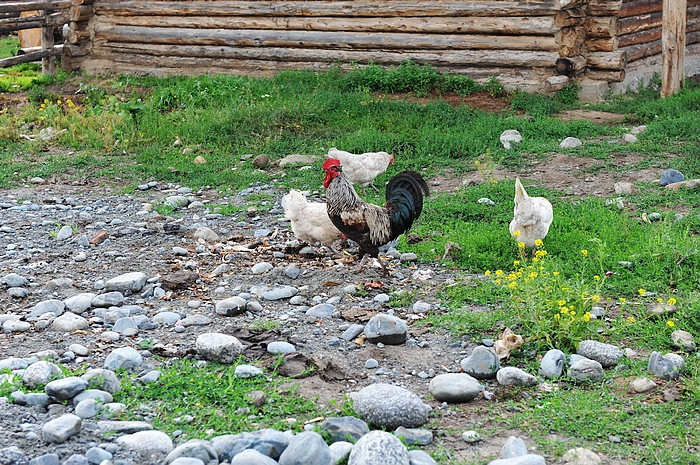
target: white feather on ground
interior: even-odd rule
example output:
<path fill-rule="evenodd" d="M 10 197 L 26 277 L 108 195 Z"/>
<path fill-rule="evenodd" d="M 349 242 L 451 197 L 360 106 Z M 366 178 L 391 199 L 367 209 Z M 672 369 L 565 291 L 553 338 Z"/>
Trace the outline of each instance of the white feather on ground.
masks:
<path fill-rule="evenodd" d="M 361 185 L 363 192 L 365 187 L 369 185 L 378 191 L 373 182 L 376 177 L 386 172 L 388 165 L 393 163 L 393 155 L 386 152 L 368 152 L 359 154 L 355 154 L 335 148 L 330 148 L 326 158 L 336 158 L 340 161 L 342 170 L 353 184 Z"/>
<path fill-rule="evenodd" d="M 544 239 L 547 235 L 553 219 L 553 209 L 551 204 L 545 197 L 530 197 L 525 190 L 518 177 L 515 184 L 514 211 L 514 217 L 509 226 L 511 235 L 514 235 L 515 231 L 519 231 L 520 233 L 516 240 L 523 242 L 527 247 L 534 247 L 537 239 Z"/>
<path fill-rule="evenodd" d="M 336 240 L 341 239 L 341 233 L 332 223 L 328 215 L 325 203 L 309 202 L 303 192 L 292 189 L 288 194 L 283 197 L 281 203 L 284 210 L 285 217 L 290 220 L 292 230 L 299 239 L 313 245 L 319 244 L 330 247 Z"/>

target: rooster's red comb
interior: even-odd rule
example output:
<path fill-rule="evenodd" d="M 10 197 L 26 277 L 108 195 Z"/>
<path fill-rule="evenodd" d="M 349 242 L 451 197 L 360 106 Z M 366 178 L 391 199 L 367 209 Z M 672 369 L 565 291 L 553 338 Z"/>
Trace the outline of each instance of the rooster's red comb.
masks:
<path fill-rule="evenodd" d="M 341 163 L 339 159 L 335 158 L 329 158 L 324 161 L 324 162 L 322 166 L 323 170 L 328 170 L 332 167 L 339 167 Z"/>

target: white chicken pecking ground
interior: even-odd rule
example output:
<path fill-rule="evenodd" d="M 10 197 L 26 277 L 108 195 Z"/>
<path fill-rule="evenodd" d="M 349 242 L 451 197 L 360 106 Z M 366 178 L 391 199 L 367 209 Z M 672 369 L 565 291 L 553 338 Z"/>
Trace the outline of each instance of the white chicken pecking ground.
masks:
<path fill-rule="evenodd" d="M 516 178 L 515 186 L 514 209 L 514 219 L 510 222 L 509 229 L 512 236 L 518 241 L 524 243 L 526 247 L 534 248 L 538 239 L 543 240 L 547 235 L 551 224 L 553 220 L 553 208 L 551 203 L 544 197 L 529 197 L 519 178 Z"/>

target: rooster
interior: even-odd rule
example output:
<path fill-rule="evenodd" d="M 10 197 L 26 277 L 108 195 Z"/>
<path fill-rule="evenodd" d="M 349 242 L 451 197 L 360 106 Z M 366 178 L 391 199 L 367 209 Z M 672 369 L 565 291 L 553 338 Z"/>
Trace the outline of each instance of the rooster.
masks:
<path fill-rule="evenodd" d="M 545 238 L 548 232 L 553 219 L 553 209 L 551 204 L 545 197 L 530 197 L 525 190 L 518 177 L 515 184 L 514 211 L 514 217 L 509 226 L 510 233 L 516 240 L 525 244 L 525 246 L 535 248 L 536 244 L 536 240 Z"/>
<path fill-rule="evenodd" d="M 369 152 L 360 154 L 356 154 L 336 149 L 338 148 L 330 148 L 326 157 L 338 159 L 343 167 L 343 171 L 346 175 L 352 184 L 360 184 L 363 196 L 365 193 L 365 187 L 369 185 L 379 194 L 379 189 L 375 186 L 373 182 L 376 177 L 386 172 L 388 165 L 393 164 L 394 160 L 393 155 L 386 152 Z"/>
<path fill-rule="evenodd" d="M 422 176 L 414 171 L 404 171 L 393 177 L 386 186 L 386 200 L 384 208 L 365 202 L 358 196 L 346 174 L 341 169 L 341 162 L 335 158 L 327 158 L 323 165 L 325 176 L 323 185 L 327 189 L 326 196 L 327 213 L 334 225 L 346 236 L 358 244 L 360 254 L 364 259 L 366 254 L 378 259 L 380 247 L 399 237 L 409 229 L 422 212 L 423 198 L 429 196 L 429 188 Z M 385 269 L 380 260 L 380 266 Z"/>
<path fill-rule="evenodd" d="M 336 240 L 341 239 L 341 234 L 331 221 L 328 215 L 325 203 L 308 202 L 303 192 L 293 189 L 281 199 L 285 217 L 290 220 L 292 230 L 299 239 L 313 245 L 319 243 L 323 246 L 331 247 Z"/>

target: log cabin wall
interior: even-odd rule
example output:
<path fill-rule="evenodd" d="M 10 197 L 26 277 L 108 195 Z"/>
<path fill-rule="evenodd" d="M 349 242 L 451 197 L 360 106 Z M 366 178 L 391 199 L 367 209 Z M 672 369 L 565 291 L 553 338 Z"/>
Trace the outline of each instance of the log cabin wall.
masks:
<path fill-rule="evenodd" d="M 344 68 L 375 63 L 387 66 L 396 65 L 408 59 L 483 81 L 493 76 L 509 88 L 516 87 L 531 91 L 555 91 L 578 78 L 587 77 L 598 81 L 617 82 L 624 78 L 631 47 L 654 47 L 656 28 L 660 29 L 661 0 L 638 0 L 628 3 L 623 0 L 385 0 L 301 0 L 293 1 L 271 0 L 72 0 L 70 31 L 65 50 L 68 69 L 81 69 L 95 73 L 150 73 L 155 75 L 218 73 L 270 75 L 286 69 L 324 70 L 334 63 L 341 63 Z M 696 10 L 700 0 L 687 0 Z M 635 9 L 628 6 L 649 5 Z"/>

